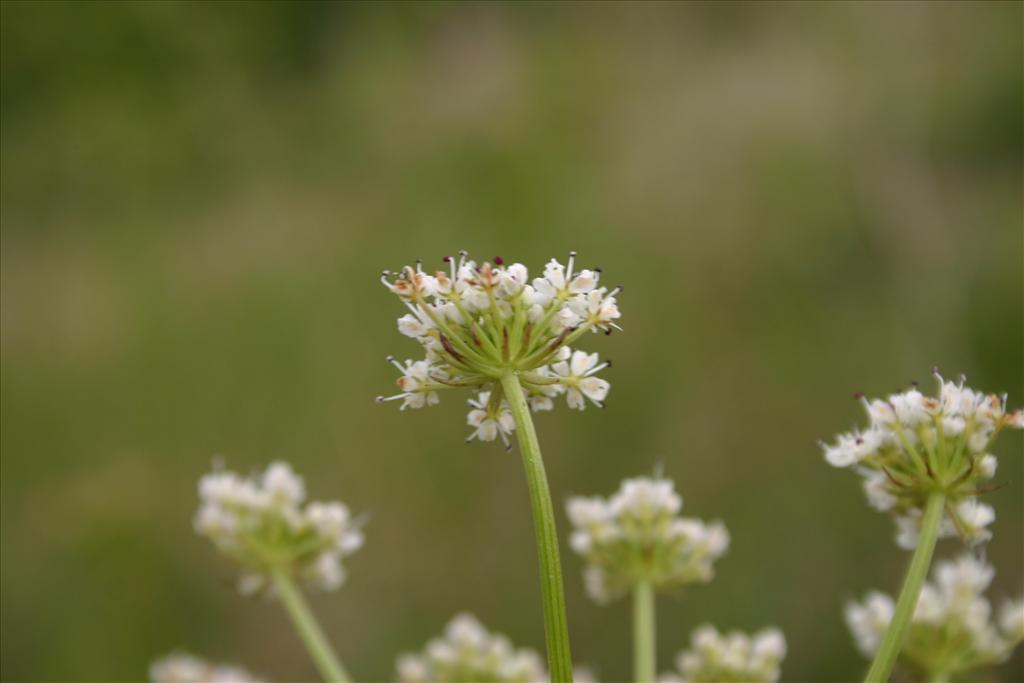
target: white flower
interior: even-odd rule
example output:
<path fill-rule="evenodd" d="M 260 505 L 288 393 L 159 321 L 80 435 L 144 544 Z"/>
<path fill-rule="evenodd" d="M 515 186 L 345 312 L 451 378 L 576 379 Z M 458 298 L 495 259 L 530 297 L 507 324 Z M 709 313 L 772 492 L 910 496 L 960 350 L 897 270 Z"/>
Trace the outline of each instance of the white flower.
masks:
<path fill-rule="evenodd" d="M 580 410 L 585 408 L 584 396 L 589 399 L 601 408 L 610 388 L 608 381 L 591 376 L 609 366 L 610 362 L 598 363 L 598 353 L 588 354 L 580 350 L 572 351 L 565 346 L 557 361 L 551 365 L 552 372 L 566 388 L 568 407 Z"/>
<path fill-rule="evenodd" d="M 582 410 L 588 400 L 600 406 L 605 402 L 611 384 L 595 374 L 611 365 L 598 362 L 597 355 L 579 351 L 569 355 L 569 346 L 587 332 L 617 330 L 619 286 L 611 290 L 601 286 L 599 269 L 575 270 L 575 252 L 564 265 L 553 259 L 546 264 L 543 277 L 530 280 L 527 268 L 518 262 L 505 267 L 500 259 L 478 265 L 462 252 L 457 259 L 446 258 L 450 272 L 425 273 L 420 265 L 404 268 L 395 276 L 386 270 L 381 281 L 409 309 L 398 320 L 398 331 L 420 343 L 425 353 L 423 361 L 406 360 L 404 364 L 388 358 L 401 374 L 398 384 L 401 393 L 377 399 L 381 402 L 401 400 L 401 408 L 420 408 L 437 404 L 442 390 L 461 388 L 494 395 L 506 374 L 514 372 L 525 392 L 531 411 L 551 411 L 556 397 L 564 392 L 569 407 Z M 510 432 L 495 414 L 484 417 L 476 414 L 470 424 L 475 428 L 471 438 L 487 441 L 501 436 L 506 442 Z"/>
<path fill-rule="evenodd" d="M 998 433 L 1005 428 L 1020 428 L 1024 415 L 1021 411 L 1006 413 L 1006 398 L 982 394 L 964 386 L 963 380 L 956 384 L 946 381 L 936 373 L 939 389 L 937 398 L 927 397 L 916 388 L 888 396 L 887 400 L 861 398 L 870 423 L 868 428 L 838 435 L 832 444 L 822 444 L 825 460 L 834 467 L 853 468 L 864 478 L 863 487 L 869 503 L 873 508 L 892 514 L 897 526 L 897 543 L 904 548 L 916 548 L 922 509 L 930 491 L 940 491 L 946 496 L 947 506 L 939 531 L 940 537 L 958 535 L 968 544 L 984 543 L 992 536 L 987 527 L 995 518 L 991 507 L 977 502 L 976 496 L 985 491 L 982 483 L 994 476 L 998 464 L 995 456 L 989 452 Z"/>
<path fill-rule="evenodd" d="M 993 579 L 994 569 L 971 555 L 963 555 L 955 560 L 936 562 L 932 572 L 932 579 L 922 587 L 900 657 L 905 665 L 921 673 L 923 678 L 932 679 L 941 674 L 956 673 L 961 674 L 970 670 L 1001 663 L 1024 636 L 1024 629 L 1014 618 L 1024 621 L 1024 605 L 1016 605 L 1018 615 L 1012 615 L 1013 607 L 1008 608 L 1010 616 L 1000 619 L 1000 629 L 991 620 L 991 605 L 983 594 Z M 891 597 L 873 590 L 866 597 L 864 603 L 848 603 L 845 613 L 847 624 L 861 653 L 871 659 L 878 650 L 894 616 L 894 604 Z"/>
<path fill-rule="evenodd" d="M 786 653 L 786 641 L 781 631 L 776 628 L 765 629 L 751 636 L 735 631 L 723 636 L 711 625 L 703 625 L 694 631 L 691 637 L 691 648 L 679 654 L 676 660 L 679 676 L 674 672 L 661 676 L 660 681 L 718 682 L 731 681 L 742 681 L 746 683 L 773 683 L 779 679 L 781 663 Z"/>
<path fill-rule="evenodd" d="M 466 440 L 478 439 L 482 441 L 493 441 L 500 436 L 506 447 L 510 446 L 509 437 L 515 428 L 515 421 L 507 404 L 504 400 L 497 406 L 491 406 L 490 401 L 491 392 L 481 392 L 476 399 L 469 399 L 468 402 L 472 409 L 467 415 L 467 424 L 476 428 Z"/>
<path fill-rule="evenodd" d="M 254 676 L 243 669 L 232 665 L 212 664 L 194 656 L 182 653 L 175 653 L 154 662 L 150 667 L 150 680 L 154 683 L 260 683 L 261 679 Z"/>
<path fill-rule="evenodd" d="M 504 636 L 490 633 L 470 614 L 458 614 L 446 627 L 443 637 L 431 640 L 420 654 L 404 654 L 398 658 L 396 668 L 399 683 L 462 683 L 466 681 L 477 681 L 525 683 L 537 683 L 548 679 L 541 660 L 536 652 L 524 649 L 516 650 Z"/>
<path fill-rule="evenodd" d="M 1019 642 L 1024 640 L 1024 597 L 1013 600 L 1006 600 L 1000 609 L 999 624 L 1005 638 L 1011 642 Z"/>
<path fill-rule="evenodd" d="M 847 624 L 854 636 L 858 649 L 867 657 L 873 656 L 878 649 L 892 619 L 894 612 L 894 603 L 889 596 L 877 591 L 873 591 L 868 594 L 864 603 L 860 604 L 853 602 L 848 603 L 845 610 Z"/>
<path fill-rule="evenodd" d="M 274 462 L 259 476 L 244 478 L 232 472 L 217 470 L 201 478 L 199 485 L 200 505 L 193 520 L 196 532 L 212 541 L 221 552 L 240 563 L 244 570 L 238 582 L 240 593 L 251 594 L 263 591 L 269 586 L 269 571 L 284 566 L 310 586 L 324 590 L 334 590 L 343 583 L 345 574 L 340 559 L 357 551 L 363 543 L 363 534 L 343 504 L 314 502 L 302 506 L 306 493 L 303 481 L 286 462 Z"/>
<path fill-rule="evenodd" d="M 649 581 L 658 589 L 667 590 L 692 583 L 709 581 L 714 575 L 713 564 L 728 549 L 729 535 L 722 522 L 706 523 L 698 519 L 678 516 L 683 502 L 668 479 L 633 478 L 625 480 L 618 491 L 607 501 L 599 497 L 571 497 L 566 504 L 567 514 L 574 528 L 570 536 L 570 547 L 588 561 L 583 574 L 587 590 L 593 599 L 603 603 L 625 594 L 639 580 Z"/>

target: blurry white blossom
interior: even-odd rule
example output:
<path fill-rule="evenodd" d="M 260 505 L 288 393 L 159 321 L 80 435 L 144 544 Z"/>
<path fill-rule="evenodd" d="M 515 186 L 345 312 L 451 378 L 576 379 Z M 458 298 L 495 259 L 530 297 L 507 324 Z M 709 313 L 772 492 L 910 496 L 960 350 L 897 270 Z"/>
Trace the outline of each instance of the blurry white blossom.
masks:
<path fill-rule="evenodd" d="M 994 623 L 991 604 L 983 595 L 993 579 L 993 567 L 970 555 L 964 555 L 953 561 L 942 561 L 935 564 L 931 579 L 922 588 L 899 660 L 907 667 L 932 679 L 959 675 L 965 672 L 1004 661 L 1024 636 L 1024 601 L 1006 601 L 999 614 L 998 625 Z M 872 590 L 862 603 L 848 603 L 844 616 L 859 649 L 866 658 L 872 658 L 878 650 L 894 615 L 894 602 L 888 595 Z"/>
<path fill-rule="evenodd" d="M 345 574 L 341 561 L 363 545 L 363 534 L 344 504 L 337 502 L 304 502 L 306 497 L 304 482 L 286 462 L 273 462 L 262 474 L 246 477 L 219 468 L 201 478 L 198 486 L 200 504 L 193 523 L 196 532 L 212 541 L 222 553 L 239 563 L 243 571 L 238 584 L 241 592 L 248 594 L 266 589 L 270 583 L 269 571 L 281 567 L 307 585 L 324 590 L 334 590 L 344 582 Z"/>
<path fill-rule="evenodd" d="M 676 662 L 678 670 L 661 676 L 658 683 L 773 683 L 779 679 L 781 664 L 786 654 L 786 639 L 778 628 L 767 628 L 751 636 L 735 631 L 728 634 L 721 634 L 711 625 L 702 625 L 691 636 L 691 648 L 678 655 Z"/>
<path fill-rule="evenodd" d="M 429 641 L 421 653 L 401 655 L 397 661 L 397 680 L 401 683 L 466 683 L 479 682 L 502 683 L 538 683 L 548 679 L 540 656 L 532 650 L 514 648 L 508 639 L 502 635 L 489 632 L 471 615 L 462 613 L 456 616 L 448 623 L 443 636 Z"/>
<path fill-rule="evenodd" d="M 263 680 L 236 666 L 223 664 L 212 664 L 192 655 L 181 653 L 175 653 L 153 662 L 149 671 L 151 683 L 259 683 Z"/>
<path fill-rule="evenodd" d="M 543 276 L 531 280 L 526 267 L 517 263 L 505 267 L 500 257 L 478 265 L 463 251 L 458 258 L 445 257 L 448 268 L 431 274 L 422 270 L 422 264 L 404 267 L 397 275 L 385 270 L 381 281 L 409 310 L 397 320 L 399 332 L 420 342 L 425 357 L 420 361 L 388 359 L 401 373 L 397 383 L 401 392 L 377 401 L 401 401 L 401 408 L 420 408 L 437 404 L 442 390 L 471 389 L 479 395 L 471 403 L 468 421 L 473 430 L 469 440 L 493 441 L 499 437 L 507 444 L 514 425 L 503 396 L 500 379 L 509 372 L 517 373 L 532 411 L 552 410 L 555 399 L 563 395 L 569 408 L 583 410 L 588 403 L 602 407 L 611 385 L 596 374 L 611 364 L 599 361 L 598 355 L 569 347 L 588 332 L 610 332 L 619 328 L 618 287 L 610 290 L 599 285 L 600 270 L 575 270 L 575 253 L 571 253 L 565 265 L 553 259 L 543 268 Z"/>
<path fill-rule="evenodd" d="M 729 535 L 721 521 L 706 523 L 698 519 L 679 516 L 683 499 L 675 492 L 673 482 L 667 479 L 636 478 L 623 481 L 619 490 L 608 500 L 598 497 L 572 497 L 567 502 L 567 514 L 574 528 L 570 538 L 570 547 L 587 560 L 584 577 L 587 592 L 597 601 L 606 602 L 627 593 L 639 581 L 650 582 L 656 589 L 669 590 L 692 583 L 709 581 L 714 576 L 713 564 L 729 547 Z"/>
<path fill-rule="evenodd" d="M 1004 428 L 1024 428 L 1024 411 L 1007 412 L 1005 396 L 985 395 L 965 386 L 962 378 L 958 383 L 946 381 L 936 373 L 939 389 L 937 397 L 924 396 L 917 388 L 889 396 L 886 400 L 862 398 L 869 420 L 868 427 L 839 435 L 833 444 L 823 444 L 824 457 L 832 466 L 855 469 L 863 478 L 863 486 L 869 505 L 892 515 L 897 525 L 897 543 L 904 548 L 916 548 L 923 508 L 930 494 L 938 490 L 945 494 L 947 503 L 939 536 L 960 536 L 968 545 L 983 542 L 992 537 L 988 527 L 996 516 L 991 507 L 977 501 L 976 496 L 991 488 L 985 482 L 994 477 L 998 462 L 991 451 L 998 435 Z"/>

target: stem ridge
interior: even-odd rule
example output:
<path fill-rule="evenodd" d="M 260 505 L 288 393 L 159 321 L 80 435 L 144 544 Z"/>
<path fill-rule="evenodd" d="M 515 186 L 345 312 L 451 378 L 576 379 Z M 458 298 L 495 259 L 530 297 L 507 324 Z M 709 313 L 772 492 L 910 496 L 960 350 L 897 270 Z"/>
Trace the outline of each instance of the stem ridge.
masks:
<path fill-rule="evenodd" d="M 552 683 L 572 683 L 572 665 L 557 533 L 553 507 L 539 444 L 524 393 L 517 374 L 509 370 L 500 379 L 514 418 L 530 495 L 539 559 L 548 664 Z"/>
<path fill-rule="evenodd" d="M 281 568 L 275 568 L 272 573 L 273 581 L 279 597 L 294 625 L 296 630 L 325 681 L 329 683 L 352 683 L 350 677 L 330 645 L 304 597 L 289 575 Z"/>
<path fill-rule="evenodd" d="M 865 678 L 865 683 L 887 683 L 902 646 L 926 576 L 930 566 L 936 543 L 945 503 L 945 494 L 937 491 L 931 493 L 927 501 L 917 546 L 909 564 L 901 591 L 897 601 L 893 617 L 885 637 Z"/>

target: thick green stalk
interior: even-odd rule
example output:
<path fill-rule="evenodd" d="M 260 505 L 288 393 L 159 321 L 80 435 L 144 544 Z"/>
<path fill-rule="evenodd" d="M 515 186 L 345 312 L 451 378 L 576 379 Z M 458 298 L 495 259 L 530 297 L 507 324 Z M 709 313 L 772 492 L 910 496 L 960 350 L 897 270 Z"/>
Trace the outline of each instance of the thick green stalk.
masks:
<path fill-rule="evenodd" d="M 351 679 L 340 662 L 323 633 L 304 597 L 291 578 L 284 570 L 279 568 L 274 570 L 272 574 L 277 594 L 289 615 L 297 631 L 325 681 L 332 683 L 349 683 Z"/>
<path fill-rule="evenodd" d="M 552 683 L 572 683 L 572 662 L 567 624 L 558 539 L 552 502 L 537 437 L 524 393 L 516 373 L 510 370 L 500 379 L 514 418 L 530 495 L 539 557 L 548 663 Z"/>
<path fill-rule="evenodd" d="M 634 587 L 634 601 L 633 624 L 634 646 L 634 679 L 636 683 L 654 683 L 656 662 L 656 634 L 655 601 L 653 588 L 650 582 L 640 581 Z"/>
<path fill-rule="evenodd" d="M 902 647 L 911 618 L 916 607 L 921 589 L 930 566 L 944 509 L 945 495 L 938 491 L 932 493 L 928 499 L 922 521 L 917 547 L 912 557 L 895 609 L 893 617 L 885 637 L 865 678 L 865 683 L 886 683 Z"/>

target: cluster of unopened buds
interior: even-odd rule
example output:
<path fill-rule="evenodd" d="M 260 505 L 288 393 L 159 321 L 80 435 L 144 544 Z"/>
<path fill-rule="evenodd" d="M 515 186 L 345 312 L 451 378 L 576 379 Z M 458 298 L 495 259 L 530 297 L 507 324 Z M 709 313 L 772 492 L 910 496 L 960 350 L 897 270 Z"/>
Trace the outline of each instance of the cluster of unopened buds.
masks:
<path fill-rule="evenodd" d="M 993 579 L 995 569 L 971 555 L 964 555 L 953 561 L 941 561 L 934 566 L 931 582 L 925 584 L 920 594 L 900 657 L 905 666 L 930 680 L 944 680 L 982 667 L 996 665 L 1006 660 L 1014 649 L 1024 638 L 1024 599 L 1008 600 L 1002 604 L 998 617 L 998 625 L 994 623 L 991 603 L 983 595 Z M 895 609 L 894 602 L 889 595 L 875 591 L 867 594 L 862 603 L 849 603 L 846 608 L 845 616 L 858 648 L 867 657 L 874 657 L 891 623 Z"/>
<path fill-rule="evenodd" d="M 463 613 L 454 617 L 446 627 L 443 636 L 429 641 L 422 653 L 401 655 L 397 662 L 397 678 L 400 683 L 463 683 L 467 681 L 488 681 L 496 683 L 537 683 L 548 679 L 540 656 L 532 650 L 515 648 L 505 636 L 491 633 L 473 616 Z"/>
<path fill-rule="evenodd" d="M 608 500 L 598 497 L 572 497 L 567 502 L 567 514 L 574 528 L 570 538 L 571 548 L 587 560 L 584 575 L 587 591 L 597 602 L 606 602 L 625 594 L 639 582 L 649 583 L 657 590 L 671 590 L 692 583 L 709 581 L 713 576 L 713 564 L 729 547 L 729 534 L 721 522 L 706 523 L 699 519 L 679 516 L 683 501 L 676 492 L 672 481 L 662 478 L 636 478 L 623 481 L 618 491 Z"/>
<path fill-rule="evenodd" d="M 916 388 L 881 399 L 869 400 L 861 396 L 869 418 L 868 427 L 839 435 L 834 444 L 823 444 L 825 458 L 832 466 L 856 469 L 864 479 L 864 488 L 869 504 L 879 510 L 893 513 L 897 526 L 897 542 L 901 547 L 912 549 L 917 545 L 922 509 L 930 494 L 937 491 L 946 495 L 945 515 L 939 530 L 939 536 L 960 536 L 970 544 L 987 541 L 992 535 L 986 528 L 995 518 L 994 508 L 978 501 L 977 496 L 993 489 L 987 482 L 995 475 L 997 460 L 990 450 L 1003 428 L 1024 428 L 1024 414 L 1021 410 L 1007 412 L 1006 396 L 986 395 L 966 387 L 963 378 L 957 383 L 946 381 L 936 372 L 939 388 L 938 397 L 926 397 Z"/>
<path fill-rule="evenodd" d="M 287 463 L 274 462 L 262 474 L 246 477 L 219 469 L 202 477 L 199 483 L 200 505 L 194 519 L 194 529 L 201 535 L 211 540 L 220 551 L 240 564 L 244 570 L 238 582 L 240 591 L 247 594 L 265 590 L 270 583 L 270 571 L 283 570 L 311 587 L 323 590 L 334 590 L 343 583 L 345 575 L 341 560 L 362 547 L 363 534 L 347 507 L 339 502 L 304 502 L 306 495 L 304 482 Z"/>
<path fill-rule="evenodd" d="M 676 662 L 679 671 L 663 674 L 659 679 L 659 683 L 733 683 L 741 681 L 745 683 L 773 683 L 779 679 L 781 663 L 786 654 L 786 642 L 783 633 L 775 628 L 767 628 L 751 636 L 735 631 L 723 636 L 711 625 L 705 625 L 698 628 L 691 636 L 691 648 L 678 655 Z"/>
<path fill-rule="evenodd" d="M 531 280 L 526 267 L 518 262 L 505 267 L 501 258 L 478 264 L 462 251 L 457 258 L 445 257 L 447 270 L 425 273 L 420 262 L 394 273 L 385 270 L 381 281 L 410 311 L 398 319 L 398 331 L 420 343 L 425 357 L 403 362 L 387 358 L 399 371 L 399 393 L 377 401 L 401 401 L 401 408 L 418 408 L 438 404 L 440 392 L 450 389 L 469 389 L 474 392 L 467 420 L 473 431 L 468 438 L 490 441 L 500 438 L 508 445 L 514 423 L 501 387 L 501 377 L 514 372 L 521 383 L 532 411 L 552 410 L 555 399 L 564 395 L 569 407 L 582 410 L 588 401 L 602 407 L 611 385 L 595 374 L 610 366 L 610 361 L 600 362 L 598 356 L 570 347 L 587 332 L 613 332 L 621 315 L 616 302 L 621 286 L 610 290 L 600 284 L 600 269 L 575 270 L 575 252 L 564 265 L 553 259 L 544 267 L 543 276 Z"/>
<path fill-rule="evenodd" d="M 261 683 L 262 679 L 237 666 L 225 664 L 214 664 L 189 654 L 175 653 L 156 661 L 151 665 L 149 673 L 152 683 Z"/>

